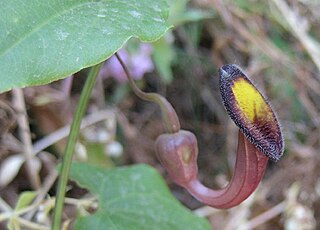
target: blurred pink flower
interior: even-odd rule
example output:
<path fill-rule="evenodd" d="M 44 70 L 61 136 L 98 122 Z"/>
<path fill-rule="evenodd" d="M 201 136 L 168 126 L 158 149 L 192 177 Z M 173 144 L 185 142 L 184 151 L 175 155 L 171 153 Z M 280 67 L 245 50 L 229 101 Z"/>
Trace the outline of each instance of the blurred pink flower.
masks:
<path fill-rule="evenodd" d="M 137 50 L 137 52 L 133 54 L 129 54 L 125 49 L 121 49 L 117 52 L 126 65 L 133 79 L 138 80 L 143 77 L 145 73 L 153 71 L 154 67 L 153 63 L 151 59 L 152 47 L 150 44 L 141 44 Z M 112 77 L 121 84 L 127 81 L 125 73 L 118 60 L 113 56 L 108 59 L 102 68 L 99 74 L 105 77 Z"/>

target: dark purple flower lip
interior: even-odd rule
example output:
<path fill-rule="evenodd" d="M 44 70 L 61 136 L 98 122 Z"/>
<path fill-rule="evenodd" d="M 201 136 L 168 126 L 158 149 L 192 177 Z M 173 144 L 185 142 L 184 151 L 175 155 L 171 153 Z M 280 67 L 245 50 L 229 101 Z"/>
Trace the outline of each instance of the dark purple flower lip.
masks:
<path fill-rule="evenodd" d="M 233 64 L 229 64 L 221 67 L 219 70 L 219 78 L 221 96 L 225 107 L 230 117 L 249 140 L 252 143 L 264 154 L 274 161 L 278 161 L 281 157 L 283 155 L 284 147 L 283 137 L 278 119 L 269 102 L 239 67 Z"/>

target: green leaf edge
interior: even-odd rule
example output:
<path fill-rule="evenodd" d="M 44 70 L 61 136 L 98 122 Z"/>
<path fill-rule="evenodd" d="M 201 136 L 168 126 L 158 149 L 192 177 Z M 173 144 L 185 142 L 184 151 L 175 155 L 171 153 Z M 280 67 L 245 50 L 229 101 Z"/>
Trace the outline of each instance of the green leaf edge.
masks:
<path fill-rule="evenodd" d="M 78 72 L 83 69 L 88 68 L 104 61 L 111 57 L 113 55 L 126 44 L 127 41 L 132 38 L 136 38 L 140 40 L 142 42 L 154 42 L 156 41 L 164 35 L 167 31 L 173 27 L 172 25 L 168 25 L 165 31 L 157 37 L 154 39 L 149 39 L 151 40 L 145 39 L 145 40 L 136 35 L 132 35 L 126 38 L 119 47 L 115 51 L 108 55 L 108 54 L 101 57 L 97 57 L 94 61 L 90 62 L 86 65 L 84 65 L 80 67 L 70 71 L 66 71 L 66 72 L 61 74 L 61 76 L 55 77 L 55 79 L 47 81 L 43 81 L 39 80 L 37 83 L 33 84 L 19 84 L 19 83 L 14 86 L 6 88 L 0 89 L 0 94 L 13 89 L 14 88 L 23 88 L 27 87 L 43 85 L 51 83 L 65 78 L 73 74 Z"/>
<path fill-rule="evenodd" d="M 92 191 L 87 187 L 90 187 L 85 185 L 73 178 L 73 173 L 74 167 L 78 167 L 82 165 L 86 167 L 88 166 L 96 169 L 100 171 L 102 170 L 109 171 L 113 171 L 119 169 L 124 169 L 132 167 L 141 167 L 141 168 L 149 170 L 149 175 L 153 174 L 154 176 L 158 177 L 162 181 L 164 185 L 163 190 L 162 192 L 170 197 L 170 199 L 174 200 L 178 203 L 175 205 L 180 205 L 186 212 L 190 212 L 190 214 L 194 216 L 200 218 L 197 220 L 202 221 L 202 226 L 204 226 L 203 230 L 207 230 L 211 229 L 209 222 L 204 218 L 195 215 L 189 210 L 180 203 L 172 194 L 161 176 L 154 168 L 149 166 L 150 165 L 142 164 L 136 164 L 132 166 L 123 166 L 111 169 L 109 168 L 103 168 L 103 167 L 85 163 L 72 163 L 70 171 L 69 179 L 70 179 L 76 182 L 80 187 L 88 189 L 89 191 L 97 197 L 99 203 L 101 198 L 97 193 L 96 195 L 96 191 Z M 97 214 L 97 212 L 99 212 L 99 208 L 95 213 L 89 216 L 86 216 L 78 217 L 75 221 L 74 225 L 77 226 L 78 223 L 83 221 L 87 218 L 89 218 L 93 215 Z M 61 168 L 58 164 L 57 169 Z"/>

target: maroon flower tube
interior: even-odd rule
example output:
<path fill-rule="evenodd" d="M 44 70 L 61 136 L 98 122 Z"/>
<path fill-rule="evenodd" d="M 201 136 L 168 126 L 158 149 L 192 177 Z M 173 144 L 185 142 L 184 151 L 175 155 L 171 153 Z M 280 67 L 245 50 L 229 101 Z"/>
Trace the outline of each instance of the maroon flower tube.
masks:
<path fill-rule="evenodd" d="M 215 190 L 205 187 L 197 178 L 191 181 L 184 186 L 190 193 L 200 201 L 209 205 L 213 207 L 222 209 L 229 208 L 233 207 L 239 204 L 252 194 L 255 190 L 261 180 L 267 165 L 268 158 L 264 155 L 252 144 L 247 140 L 241 132 L 239 132 L 237 155 L 236 160 L 235 167 L 232 178 L 228 185 L 224 188 L 219 190 Z"/>
<path fill-rule="evenodd" d="M 226 187 L 218 190 L 214 190 L 207 187 L 198 180 L 197 157 L 198 154 L 197 141 L 194 135 L 190 132 L 182 130 L 174 134 L 164 134 L 159 137 L 156 143 L 156 152 L 162 164 L 174 182 L 185 188 L 198 200 L 210 206 L 222 209 L 234 207 L 239 204 L 249 196 L 256 188 L 261 180 L 267 165 L 268 158 L 264 155 L 239 132 L 237 155 L 234 172 L 231 180 Z"/>

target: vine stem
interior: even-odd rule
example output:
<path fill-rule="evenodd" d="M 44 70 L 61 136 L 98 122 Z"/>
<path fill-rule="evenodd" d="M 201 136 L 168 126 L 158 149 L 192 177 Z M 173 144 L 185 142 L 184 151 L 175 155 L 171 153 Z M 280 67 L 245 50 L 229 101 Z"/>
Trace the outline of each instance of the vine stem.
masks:
<path fill-rule="evenodd" d="M 180 123 L 177 115 L 174 109 L 170 103 L 162 96 L 156 93 L 146 93 L 142 91 L 137 87 L 130 74 L 125 64 L 120 57 L 118 53 L 115 53 L 115 55 L 122 67 L 127 77 L 129 83 L 132 89 L 137 96 L 143 100 L 153 102 L 159 105 L 162 113 L 165 128 L 168 133 L 175 133 L 179 131 L 180 129 Z"/>
<path fill-rule="evenodd" d="M 34 157 L 32 154 L 33 150 L 32 145 L 29 122 L 28 120 L 26 107 L 24 95 L 22 89 L 13 89 L 13 103 L 16 110 L 18 114 L 17 119 L 19 126 L 19 131 L 21 142 L 23 143 L 24 153 L 26 161 L 28 179 L 30 180 L 32 188 L 36 190 L 40 188 L 41 184 L 40 178 L 38 172 L 38 171 L 34 164 Z"/>
<path fill-rule="evenodd" d="M 58 182 L 58 191 L 56 199 L 53 219 L 52 230 L 60 230 L 62 214 L 64 204 L 65 194 L 68 178 L 70 168 L 72 160 L 73 153 L 79 132 L 80 128 L 81 120 L 86 110 L 90 95 L 102 63 L 99 63 L 91 68 L 90 70 L 79 100 L 73 119 L 67 143 L 65 149 L 61 167 L 60 174 Z"/>

